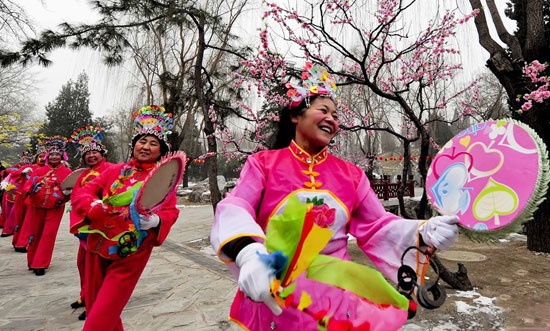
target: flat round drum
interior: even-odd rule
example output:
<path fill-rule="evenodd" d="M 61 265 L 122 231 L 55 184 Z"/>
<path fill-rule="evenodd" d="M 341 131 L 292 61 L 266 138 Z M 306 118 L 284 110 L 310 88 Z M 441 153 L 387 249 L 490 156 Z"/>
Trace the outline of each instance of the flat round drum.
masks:
<path fill-rule="evenodd" d="M 63 181 L 60 186 L 62 190 L 65 190 L 74 188 L 75 184 L 76 184 L 77 180 L 82 173 L 88 169 L 86 168 L 79 168 L 74 171 L 66 177 Z"/>
<path fill-rule="evenodd" d="M 549 177 L 546 150 L 543 142 L 533 130 L 525 124 L 509 119 L 478 123 L 459 133 L 440 149 L 429 168 L 426 184 L 430 202 L 441 213 L 447 215 L 459 215 L 460 223 L 465 229 L 479 233 L 510 230 L 509 225 L 514 228 L 531 217 L 538 204 L 545 195 Z"/>
<path fill-rule="evenodd" d="M 148 177 L 144 181 L 144 183 L 140 189 L 137 196 L 135 205 L 137 211 L 141 214 L 146 214 L 158 209 L 169 195 L 176 190 L 177 186 L 181 182 L 185 168 L 185 155 L 183 152 L 179 152 L 164 158 L 156 168 L 152 170 Z"/>

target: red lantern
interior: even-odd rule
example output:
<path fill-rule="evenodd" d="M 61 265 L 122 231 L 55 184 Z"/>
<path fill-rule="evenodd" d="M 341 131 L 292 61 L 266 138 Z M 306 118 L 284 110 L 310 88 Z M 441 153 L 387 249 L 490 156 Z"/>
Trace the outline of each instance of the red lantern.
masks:
<path fill-rule="evenodd" d="M 393 160 L 393 157 L 389 157 L 389 160 Z"/>
<path fill-rule="evenodd" d="M 430 156 L 427 156 L 427 160 L 431 159 L 430 158 Z"/>
<path fill-rule="evenodd" d="M 384 158 L 385 157 L 381 156 L 379 158 L 380 161 L 384 160 Z"/>
<path fill-rule="evenodd" d="M 411 155 L 410 160 L 414 160 L 414 157 L 412 156 Z"/>
<path fill-rule="evenodd" d="M 403 157 L 399 157 L 400 162 L 402 159 L 403 161 Z"/>

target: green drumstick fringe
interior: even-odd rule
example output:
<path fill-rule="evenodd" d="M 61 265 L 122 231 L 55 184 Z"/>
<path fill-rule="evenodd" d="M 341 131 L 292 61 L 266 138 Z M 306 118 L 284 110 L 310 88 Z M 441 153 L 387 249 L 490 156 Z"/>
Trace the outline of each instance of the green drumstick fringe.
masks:
<path fill-rule="evenodd" d="M 539 171 L 536 183 L 533 192 L 530 197 L 529 200 L 513 222 L 506 226 L 498 230 L 492 231 L 476 231 L 461 227 L 461 231 L 471 240 L 479 242 L 495 242 L 505 237 L 509 234 L 522 231 L 522 224 L 532 219 L 534 213 L 542 202 L 546 199 L 546 195 L 550 179 L 550 169 L 548 159 L 548 151 L 545 144 L 537 133 L 531 127 L 526 124 L 513 119 L 502 119 L 505 121 L 519 126 L 526 130 L 536 142 L 539 153 L 538 156 Z"/>

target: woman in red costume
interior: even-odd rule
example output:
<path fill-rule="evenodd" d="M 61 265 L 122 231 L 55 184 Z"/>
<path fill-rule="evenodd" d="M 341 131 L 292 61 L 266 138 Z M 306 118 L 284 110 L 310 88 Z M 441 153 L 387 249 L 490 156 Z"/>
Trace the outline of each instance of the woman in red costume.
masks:
<path fill-rule="evenodd" d="M 26 174 L 32 170 L 32 154 L 28 151 L 23 152 L 20 158 L 19 168 L 11 173 L 8 180 L 8 185 L 5 191 L 7 200 L 11 205 L 8 212 L 5 214 L 6 218 L 2 233 L 2 237 L 10 236 L 14 234 L 17 221 L 16 222 L 17 207 L 20 211 L 22 207 L 22 199 L 20 198 L 24 183 L 26 180 Z M 20 200 L 19 205 L 18 200 Z"/>
<path fill-rule="evenodd" d="M 46 156 L 47 164 L 33 172 L 33 176 L 28 180 L 29 188 L 29 209 L 25 217 L 25 222 L 29 222 L 30 226 L 30 235 L 27 256 L 28 266 L 37 276 L 41 276 L 45 274 L 45 270 L 49 267 L 53 253 L 56 238 L 59 227 L 68 198 L 62 192 L 60 185 L 63 181 L 72 171 L 63 165 L 61 161 L 67 158 L 65 150 L 67 141 L 64 137 L 56 136 L 45 142 L 47 152 Z"/>
<path fill-rule="evenodd" d="M 40 156 L 36 156 L 36 162 L 29 164 L 23 166 L 12 175 L 17 183 L 15 190 L 14 188 L 15 198 L 14 205 L 8 217 L 13 223 L 14 232 L 13 233 L 12 244 L 16 252 L 27 252 L 26 246 L 28 242 L 28 236 L 22 248 L 17 248 L 17 242 L 20 237 L 22 225 L 27 208 L 25 201 L 26 196 L 25 185 L 28 179 L 31 178 L 33 171 L 45 165 L 45 161 Z M 28 156 L 32 161 L 32 154 Z"/>
<path fill-rule="evenodd" d="M 135 135 L 132 140 L 133 159 L 129 162 L 115 165 L 103 172 L 95 179 L 73 194 L 73 208 L 78 215 L 85 218 L 78 229 L 70 229 L 74 232 L 89 233 L 87 241 L 86 276 L 86 287 L 85 300 L 87 315 L 84 330 L 124 330 L 120 316 L 134 289 L 145 267 L 154 247 L 162 244 L 179 214 L 179 210 L 175 207 L 176 201 L 175 193 L 169 196 L 164 206 L 159 213 L 149 216 L 139 215 L 133 208 L 132 202 L 139 188 L 160 157 L 168 152 L 169 148 L 166 138 L 172 126 L 170 115 L 165 113 L 163 107 L 149 106 L 141 109 L 134 114 Z"/>
<path fill-rule="evenodd" d="M 103 139 L 102 129 L 98 127 L 88 126 L 76 130 L 71 136 L 70 142 L 74 144 L 77 150 L 77 155 L 81 155 L 82 159 L 87 167 L 87 168 L 78 178 L 73 189 L 63 193 L 71 194 L 71 197 L 78 195 L 79 190 L 113 165 L 105 160 L 105 155 L 108 151 L 102 143 Z M 75 309 L 85 306 L 85 264 L 87 245 L 87 234 L 79 233 L 78 230 L 82 225 L 84 218 L 73 209 L 70 214 L 71 233 L 74 233 L 79 238 L 79 247 L 77 255 L 77 263 L 80 279 L 81 290 L 79 299 L 72 303 L 71 307 Z M 86 320 L 86 310 L 79 315 L 78 320 Z"/>
<path fill-rule="evenodd" d="M 27 173 L 25 177 L 26 179 L 21 189 L 21 210 L 17 209 L 17 205 L 13 207 L 17 210 L 16 219 L 17 223 L 12 241 L 12 244 L 16 252 L 26 253 L 31 230 L 30 222 L 25 223 L 26 215 L 29 208 L 29 202 L 28 195 L 31 184 L 30 178 L 33 178 L 33 172 L 38 169 L 44 166 L 46 162 L 45 156 L 46 154 L 46 149 L 42 142 L 39 142 L 36 148 L 38 152 L 35 163 L 32 167 L 32 170 Z"/>
<path fill-rule="evenodd" d="M 0 189 L 3 193 L 1 199 L 0 222 L 0 226 L 3 230 L 0 237 L 6 237 L 11 235 L 11 233 L 4 233 L 4 228 L 9 227 L 7 219 L 14 204 L 15 195 L 10 191 L 13 186 L 14 185 L 10 185 L 11 177 L 21 166 L 18 162 L 10 167 L 3 170 L 0 174 L 1 181 L 0 185 Z"/>

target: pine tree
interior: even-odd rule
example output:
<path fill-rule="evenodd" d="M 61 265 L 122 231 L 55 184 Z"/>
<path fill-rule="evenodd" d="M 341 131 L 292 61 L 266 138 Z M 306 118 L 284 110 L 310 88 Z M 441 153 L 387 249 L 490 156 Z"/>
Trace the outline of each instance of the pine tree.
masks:
<path fill-rule="evenodd" d="M 64 84 L 55 100 L 46 105 L 47 122 L 44 128 L 44 134 L 48 136 L 60 135 L 69 139 L 71 135 L 76 129 L 89 125 L 93 125 L 92 115 L 89 109 L 89 102 L 88 79 L 87 75 L 83 72 L 78 77 L 76 81 L 69 80 L 66 84 Z M 71 157 L 75 155 L 75 151 L 72 146 L 68 146 L 67 150 L 71 164 L 75 165 L 79 162 Z"/>

